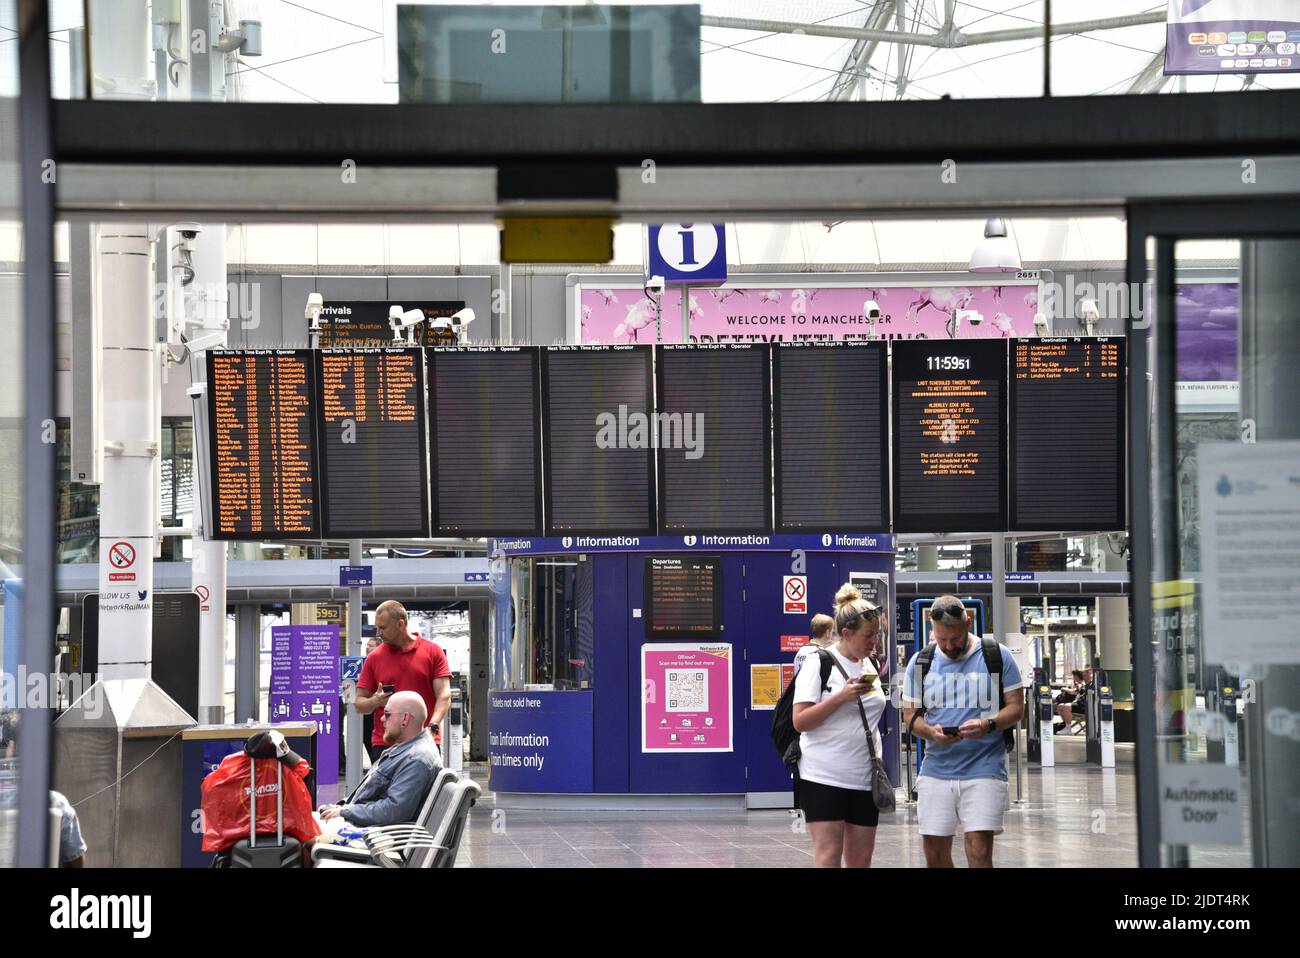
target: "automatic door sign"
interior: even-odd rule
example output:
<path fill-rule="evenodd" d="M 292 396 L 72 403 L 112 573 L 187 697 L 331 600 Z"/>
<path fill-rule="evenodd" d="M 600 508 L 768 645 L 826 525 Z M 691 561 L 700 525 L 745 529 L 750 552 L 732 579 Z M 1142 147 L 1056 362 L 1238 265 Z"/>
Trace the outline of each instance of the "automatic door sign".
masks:
<path fill-rule="evenodd" d="M 130 571 L 136 562 L 136 552 L 134 547 L 126 542 L 119 541 L 114 543 L 109 547 L 108 554 L 111 571 L 108 577 L 111 582 L 136 581 L 136 572 Z"/>
<path fill-rule="evenodd" d="M 785 614 L 807 614 L 807 577 L 802 575 L 783 577 L 783 602 Z"/>

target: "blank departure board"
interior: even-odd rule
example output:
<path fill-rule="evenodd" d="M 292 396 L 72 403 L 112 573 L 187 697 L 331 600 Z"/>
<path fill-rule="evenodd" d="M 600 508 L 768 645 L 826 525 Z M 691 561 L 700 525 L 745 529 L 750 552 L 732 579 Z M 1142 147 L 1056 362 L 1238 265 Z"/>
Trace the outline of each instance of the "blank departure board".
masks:
<path fill-rule="evenodd" d="M 322 464 L 321 491 L 323 535 L 328 538 L 427 537 L 430 529 L 423 350 L 407 349 L 320 350 L 316 354 L 316 403 L 320 456 Z"/>
<path fill-rule="evenodd" d="M 1119 337 L 1074 338 L 1018 339 L 1012 341 L 1010 397 L 1011 419 L 1011 529 L 1017 531 L 1091 531 L 1116 530 L 1126 528 L 1125 436 L 1126 432 L 1126 341 Z"/>
<path fill-rule="evenodd" d="M 654 473 L 654 450 L 649 441 L 653 414 L 652 351 L 650 346 L 558 346 L 542 349 L 542 378 L 547 534 L 579 532 L 653 535 L 656 528 Z"/>
<path fill-rule="evenodd" d="M 721 565 L 718 557 L 684 556 L 647 556 L 645 562 L 645 613 L 647 638 L 702 637 L 719 635 L 721 622 Z"/>
<path fill-rule="evenodd" d="M 426 350 L 428 362 L 432 484 L 435 528 L 438 534 L 468 536 L 541 535 L 542 513 L 538 351 L 535 347 L 436 347 Z"/>
<path fill-rule="evenodd" d="M 811 343 L 779 344 L 773 347 L 773 385 L 776 530 L 782 532 L 829 529 L 854 532 L 879 532 L 889 529 L 887 351 L 884 341 L 863 343 Z"/>
<path fill-rule="evenodd" d="M 895 533 L 1002 531 L 1006 529 L 1006 456 L 1005 409 L 1007 354 L 1006 339 L 986 340 L 895 340 L 892 345 L 893 385 L 894 529 Z"/>
<path fill-rule="evenodd" d="M 659 421 L 658 452 L 659 523 L 661 535 L 681 531 L 725 533 L 755 533 L 772 531 L 769 413 L 770 392 L 769 347 L 765 344 L 656 347 Z"/>
<path fill-rule="evenodd" d="M 292 538 L 315 538 L 319 536 L 317 474 L 312 408 L 313 372 L 309 350 L 210 350 L 207 361 L 212 498 L 211 537 L 216 539 L 257 540 Z"/>

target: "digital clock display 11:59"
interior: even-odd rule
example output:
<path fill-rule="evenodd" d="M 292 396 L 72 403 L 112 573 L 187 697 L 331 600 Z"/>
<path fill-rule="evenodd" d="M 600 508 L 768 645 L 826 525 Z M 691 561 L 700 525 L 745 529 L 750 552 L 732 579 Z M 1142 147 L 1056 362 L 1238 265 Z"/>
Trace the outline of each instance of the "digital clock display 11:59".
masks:
<path fill-rule="evenodd" d="M 1007 344 L 1003 339 L 947 341 L 907 340 L 892 342 L 894 515 L 893 530 L 900 533 L 1005 531 L 1007 524 L 1006 428 Z"/>

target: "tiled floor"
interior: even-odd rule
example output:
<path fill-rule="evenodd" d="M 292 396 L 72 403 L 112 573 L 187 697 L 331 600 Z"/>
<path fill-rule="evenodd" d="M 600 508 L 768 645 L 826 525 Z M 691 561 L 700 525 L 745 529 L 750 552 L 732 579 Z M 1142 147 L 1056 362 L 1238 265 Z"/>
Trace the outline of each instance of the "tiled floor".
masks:
<path fill-rule="evenodd" d="M 683 811 L 527 811 L 496 808 L 494 794 L 486 789 L 471 817 L 456 865 L 468 867 L 811 867 L 811 841 L 786 809 L 739 812 Z M 1133 768 L 1121 755 L 1118 769 L 1106 770 L 1087 765 L 1062 765 L 1050 772 L 1030 771 L 1024 775 L 1025 799 L 1008 813 L 1006 832 L 996 839 L 994 861 L 1000 867 L 1045 866 L 1136 865 L 1136 822 Z M 877 866 L 919 866 L 924 863 L 914 806 L 901 805 L 896 814 L 881 820 L 873 864 Z M 956 863 L 964 864 L 960 840 L 954 843 Z M 478 765 L 471 772 L 482 782 L 487 770 Z"/>

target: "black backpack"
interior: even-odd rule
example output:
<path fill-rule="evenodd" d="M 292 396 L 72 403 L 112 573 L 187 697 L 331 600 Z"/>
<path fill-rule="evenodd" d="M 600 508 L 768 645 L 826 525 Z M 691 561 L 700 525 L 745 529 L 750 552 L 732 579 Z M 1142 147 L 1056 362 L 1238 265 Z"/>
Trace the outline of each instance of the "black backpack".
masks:
<path fill-rule="evenodd" d="M 793 724 L 793 703 L 796 681 L 792 679 L 784 690 L 775 707 L 771 725 L 771 736 L 777 752 L 786 767 L 795 771 L 801 757 L 800 734 Z M 816 648 L 820 659 L 821 687 L 824 694 L 828 689 L 829 678 L 834 665 L 834 661 L 830 652 L 822 648 Z"/>
<path fill-rule="evenodd" d="M 1002 670 L 1003 664 L 1000 646 L 993 638 L 983 637 L 981 641 L 981 647 L 987 671 L 996 678 L 998 690 L 998 710 L 1004 705 Z M 916 664 L 921 672 L 916 686 L 922 697 L 922 704 L 914 713 L 918 716 L 924 715 L 926 710 L 923 702 L 925 678 L 933 662 L 936 646 L 933 641 L 916 655 Z M 1005 728 L 1002 733 L 1005 750 L 1010 752 L 1015 746 L 1014 731 Z"/>

